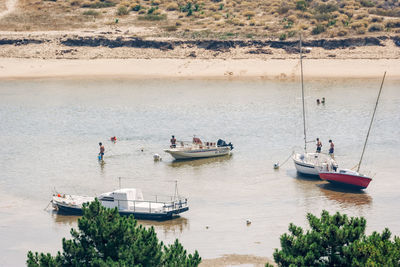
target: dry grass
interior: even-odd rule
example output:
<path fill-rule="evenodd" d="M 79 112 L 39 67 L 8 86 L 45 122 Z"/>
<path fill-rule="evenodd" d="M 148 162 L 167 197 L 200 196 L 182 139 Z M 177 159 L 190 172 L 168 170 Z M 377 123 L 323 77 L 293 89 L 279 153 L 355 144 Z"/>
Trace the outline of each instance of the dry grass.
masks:
<path fill-rule="evenodd" d="M 226 39 L 230 37 L 227 33 L 233 34 L 230 38 L 247 38 L 251 37 L 266 38 L 297 38 L 297 32 L 301 30 L 303 35 L 325 37 L 336 37 L 369 34 L 378 34 L 382 32 L 399 32 L 400 4 L 397 0 L 299 0 L 262 0 L 258 1 L 224 0 L 74 0 L 58 1 L 20 0 L 18 11 L 5 17 L 0 20 L 0 30 L 24 31 L 28 30 L 52 30 L 95 29 L 114 25 L 120 27 L 158 27 L 159 31 L 155 31 L 157 36 L 169 37 L 200 38 L 217 38 Z"/>

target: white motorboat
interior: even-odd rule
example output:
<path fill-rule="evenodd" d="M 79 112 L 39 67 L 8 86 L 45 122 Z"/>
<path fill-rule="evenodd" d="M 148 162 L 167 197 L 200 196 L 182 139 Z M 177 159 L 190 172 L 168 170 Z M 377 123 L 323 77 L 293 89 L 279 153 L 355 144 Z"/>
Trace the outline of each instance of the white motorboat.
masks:
<path fill-rule="evenodd" d="M 308 175 L 319 177 L 319 173 L 322 169 L 324 163 L 332 169 L 337 169 L 338 165 L 334 159 L 329 155 L 321 153 L 313 153 L 307 152 L 307 146 L 306 123 L 305 109 L 304 92 L 303 73 L 302 56 L 301 35 L 300 37 L 299 47 L 300 51 L 300 59 L 301 79 L 302 97 L 303 119 L 304 141 L 304 153 L 293 153 L 292 158 L 294 162 L 295 167 L 298 173 Z"/>
<path fill-rule="evenodd" d="M 187 199 L 185 198 L 181 198 L 176 195 L 169 201 L 159 201 L 156 196 L 155 201 L 144 200 L 143 195 L 140 189 L 130 188 L 125 188 L 101 194 L 98 199 L 103 206 L 107 208 L 118 208 L 119 213 L 122 215 L 132 215 L 137 219 L 162 220 L 170 219 L 175 215 L 186 211 L 189 209 Z M 95 200 L 96 197 L 60 194 L 54 194 L 52 200 L 53 207 L 59 212 L 66 214 L 82 214 L 82 204 L 91 202 Z"/>
<path fill-rule="evenodd" d="M 213 142 L 202 142 L 198 137 L 194 137 L 192 142 L 178 141 L 175 145 L 171 145 L 170 149 L 165 149 L 164 151 L 169 154 L 173 157 L 178 160 L 188 159 L 205 158 L 229 155 L 234 146 L 230 143 L 228 144 L 224 141 L 220 139 L 215 143 Z"/>

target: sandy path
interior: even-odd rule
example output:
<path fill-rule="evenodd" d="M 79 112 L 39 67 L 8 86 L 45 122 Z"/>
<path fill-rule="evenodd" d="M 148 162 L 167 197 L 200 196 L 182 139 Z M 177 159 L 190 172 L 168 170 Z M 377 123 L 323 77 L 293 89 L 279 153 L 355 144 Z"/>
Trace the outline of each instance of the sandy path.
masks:
<path fill-rule="evenodd" d="M 5 5 L 6 5 L 6 9 L 7 10 L 0 12 L 0 19 L 7 15 L 11 13 L 15 10 L 17 2 L 17 0 L 6 0 Z"/>

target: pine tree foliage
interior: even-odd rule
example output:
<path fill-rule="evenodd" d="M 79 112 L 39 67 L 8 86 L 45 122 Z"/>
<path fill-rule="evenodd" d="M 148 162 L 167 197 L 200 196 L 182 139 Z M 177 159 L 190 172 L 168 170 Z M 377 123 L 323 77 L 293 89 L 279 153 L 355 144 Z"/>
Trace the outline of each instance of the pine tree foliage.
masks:
<path fill-rule="evenodd" d="M 71 229 L 72 240 L 62 239 L 63 252 L 58 252 L 55 257 L 49 254 L 28 251 L 27 265 L 32 267 L 37 266 L 128 266 L 197 266 L 201 262 L 201 258 L 196 250 L 193 255 L 187 253 L 177 239 L 174 244 L 166 246 L 159 241 L 153 227 L 147 228 L 137 224 L 137 221 L 132 216 L 126 217 L 120 215 L 117 209 L 108 209 L 102 206 L 98 200 L 83 206 L 83 217 L 78 220 L 78 230 Z"/>
<path fill-rule="evenodd" d="M 362 217 L 349 217 L 338 213 L 331 215 L 326 211 L 323 211 L 320 218 L 308 213 L 307 218 L 308 222 L 311 229 L 305 232 L 301 227 L 295 226 L 292 222 L 289 226 L 289 232 L 282 235 L 280 239 L 282 250 L 275 249 L 273 256 L 276 263 L 280 266 L 400 266 L 400 238 L 395 236 L 393 241 L 391 241 L 391 233 L 387 228 L 381 234 L 374 232 L 369 236 L 365 236 L 366 220 Z"/>

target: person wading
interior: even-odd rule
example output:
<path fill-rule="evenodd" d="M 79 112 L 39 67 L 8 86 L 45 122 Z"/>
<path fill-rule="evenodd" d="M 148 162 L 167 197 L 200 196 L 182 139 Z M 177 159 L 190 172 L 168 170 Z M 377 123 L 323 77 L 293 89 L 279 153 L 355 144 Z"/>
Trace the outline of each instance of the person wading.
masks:
<path fill-rule="evenodd" d="M 329 154 L 333 159 L 334 157 L 334 142 L 333 144 L 332 140 L 329 140 L 330 145 Z"/>
<path fill-rule="evenodd" d="M 103 160 L 104 152 L 105 152 L 105 148 L 101 142 L 99 144 L 100 149 L 99 154 L 99 160 Z"/>

